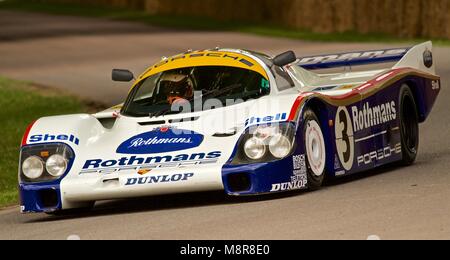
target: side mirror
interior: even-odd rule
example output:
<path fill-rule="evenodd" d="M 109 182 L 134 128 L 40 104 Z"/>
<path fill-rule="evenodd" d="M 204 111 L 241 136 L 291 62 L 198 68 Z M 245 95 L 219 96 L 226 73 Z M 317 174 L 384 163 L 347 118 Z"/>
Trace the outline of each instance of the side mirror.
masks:
<path fill-rule="evenodd" d="M 287 52 L 280 54 L 273 58 L 273 64 L 277 66 L 282 67 L 294 62 L 298 59 L 293 51 L 287 51 Z"/>
<path fill-rule="evenodd" d="M 134 78 L 134 76 L 132 72 L 128 70 L 117 69 L 113 69 L 112 72 L 112 80 L 114 81 L 125 82 L 129 82 L 133 80 Z"/>

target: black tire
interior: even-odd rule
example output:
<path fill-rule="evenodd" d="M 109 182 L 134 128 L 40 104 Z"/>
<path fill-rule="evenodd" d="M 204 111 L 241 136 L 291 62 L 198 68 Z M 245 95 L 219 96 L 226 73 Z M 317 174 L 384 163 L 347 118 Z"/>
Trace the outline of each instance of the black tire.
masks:
<path fill-rule="evenodd" d="M 303 117 L 304 126 L 303 130 L 305 154 L 306 159 L 308 188 L 313 191 L 321 188 L 326 174 L 325 163 L 326 165 L 326 149 L 325 140 L 320 122 L 314 111 L 309 109 L 304 112 Z M 323 143 L 319 145 L 318 149 L 320 150 L 320 159 L 315 161 L 320 162 L 320 167 L 315 167 L 314 171 L 313 166 L 310 161 L 310 158 L 314 158 L 311 153 L 316 154 L 314 151 L 314 145 L 309 147 L 307 134 L 312 124 L 315 128 L 319 127 L 316 132 L 320 132 L 320 135 Z M 317 138 L 318 134 L 316 136 L 308 138 Z M 315 149 L 317 150 L 317 146 Z"/>
<path fill-rule="evenodd" d="M 411 90 L 406 84 L 401 87 L 399 98 L 400 110 L 400 131 L 401 135 L 402 155 L 402 159 L 401 164 L 405 166 L 412 165 L 415 161 L 417 157 L 419 146 L 419 120 L 417 108 L 414 96 Z"/>

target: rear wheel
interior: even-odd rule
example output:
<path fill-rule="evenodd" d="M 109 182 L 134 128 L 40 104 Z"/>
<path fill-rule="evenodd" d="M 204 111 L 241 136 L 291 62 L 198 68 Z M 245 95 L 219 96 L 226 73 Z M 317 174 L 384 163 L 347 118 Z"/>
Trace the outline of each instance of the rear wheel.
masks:
<path fill-rule="evenodd" d="M 307 167 L 307 174 L 308 188 L 311 190 L 315 190 L 319 189 L 322 185 L 323 181 L 325 177 L 326 153 L 326 149 L 324 136 L 321 128 L 319 119 L 316 115 L 312 110 L 308 109 L 304 114 L 303 118 L 304 126 L 303 130 L 306 155 Z"/>
<path fill-rule="evenodd" d="M 402 164 L 407 166 L 413 164 L 416 159 L 418 151 L 419 143 L 419 128 L 417 107 L 411 89 L 407 85 L 403 85 L 400 92 L 400 130 L 401 134 L 402 154 Z"/>

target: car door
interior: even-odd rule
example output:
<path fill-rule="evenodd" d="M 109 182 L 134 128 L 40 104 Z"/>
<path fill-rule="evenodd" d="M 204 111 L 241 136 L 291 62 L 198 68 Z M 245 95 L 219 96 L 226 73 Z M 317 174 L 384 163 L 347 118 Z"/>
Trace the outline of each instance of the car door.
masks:
<path fill-rule="evenodd" d="M 379 92 L 371 99 L 372 104 L 366 108 L 369 109 L 373 115 L 373 122 L 371 122 L 371 126 L 373 134 L 373 138 L 376 148 L 376 156 L 374 153 L 372 156 L 375 162 L 375 166 L 379 166 L 393 162 L 401 158 L 401 153 L 400 129 L 399 125 L 400 123 L 399 116 L 398 86 L 390 86 Z"/>
<path fill-rule="evenodd" d="M 336 171 L 336 175 L 341 175 L 358 172 L 370 169 L 374 167 L 374 162 L 366 155 L 371 153 L 375 148 L 375 144 L 373 138 L 369 138 L 372 136 L 372 128 L 367 126 L 367 125 L 364 121 L 364 104 L 363 100 L 357 98 L 355 102 L 345 106 L 341 106 L 337 108 L 335 122 L 336 149 L 337 155 L 336 154 L 335 164 Z"/>

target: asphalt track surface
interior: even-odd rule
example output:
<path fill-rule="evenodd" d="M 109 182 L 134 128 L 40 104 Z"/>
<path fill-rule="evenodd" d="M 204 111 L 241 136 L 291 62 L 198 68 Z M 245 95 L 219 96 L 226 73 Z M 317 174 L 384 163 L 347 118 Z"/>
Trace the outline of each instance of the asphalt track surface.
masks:
<path fill-rule="evenodd" d="M 21 215 L 17 206 L 0 211 L 0 239 L 65 239 L 72 235 L 85 239 L 335 239 L 365 239 L 373 234 L 383 239 L 450 239 L 450 130 L 450 92 L 448 88 L 450 80 L 450 48 L 436 47 L 435 52 L 436 64 L 443 81 L 441 94 L 428 121 L 421 126 L 420 153 L 415 165 L 405 168 L 389 167 L 333 181 L 317 192 L 295 192 L 272 196 L 245 198 L 230 198 L 220 192 L 178 195 L 98 203 L 93 212 L 60 217 L 41 214 Z M 274 54 L 291 49 L 302 55 L 351 50 L 363 50 L 392 47 L 388 44 L 325 44 L 283 39 L 276 39 L 226 32 L 204 32 L 174 31 L 130 23 L 93 19 L 5 12 L 0 12 L 0 75 L 32 81 L 43 85 L 57 87 L 80 96 L 110 104 L 119 103 L 125 96 L 129 86 L 110 82 L 110 72 L 113 67 L 131 69 L 138 73 L 164 55 L 171 55 L 190 49 L 203 49 L 217 46 L 250 49 Z"/>

